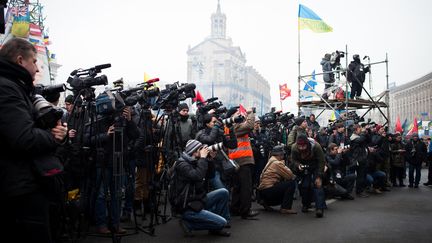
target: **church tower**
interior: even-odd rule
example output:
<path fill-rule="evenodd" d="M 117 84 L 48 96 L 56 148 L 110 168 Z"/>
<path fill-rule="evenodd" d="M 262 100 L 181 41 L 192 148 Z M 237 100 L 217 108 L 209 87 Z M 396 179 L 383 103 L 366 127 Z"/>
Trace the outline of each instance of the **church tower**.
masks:
<path fill-rule="evenodd" d="M 226 37 L 226 18 L 225 14 L 222 14 L 219 0 L 218 1 L 217 9 L 216 13 L 213 13 L 211 17 L 211 38 L 218 38 L 225 39 Z"/>

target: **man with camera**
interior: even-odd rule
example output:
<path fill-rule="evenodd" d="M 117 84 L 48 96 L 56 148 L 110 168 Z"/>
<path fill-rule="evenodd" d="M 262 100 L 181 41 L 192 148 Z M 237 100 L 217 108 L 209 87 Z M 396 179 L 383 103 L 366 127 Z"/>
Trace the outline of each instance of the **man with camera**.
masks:
<path fill-rule="evenodd" d="M 419 183 L 421 178 L 421 171 L 422 163 L 426 161 L 427 149 L 425 144 L 420 140 L 418 134 L 413 132 L 411 140 L 406 144 L 406 148 L 407 160 L 409 164 L 409 184 L 408 186 L 412 188 L 414 185 L 414 188 L 418 188 Z M 415 172 L 415 177 L 414 175 Z"/>
<path fill-rule="evenodd" d="M 276 145 L 271 152 L 271 156 L 260 177 L 260 183 L 258 188 L 260 200 L 259 203 L 263 205 L 265 209 L 271 209 L 268 207 L 272 206 L 281 205 L 280 213 L 285 214 L 296 214 L 297 212 L 292 209 L 292 205 L 295 188 L 295 176 L 290 169 L 286 166 L 284 161 L 285 153 L 285 148 L 281 145 Z"/>
<path fill-rule="evenodd" d="M 199 131 L 196 136 L 196 140 L 197 140 L 204 144 L 209 145 L 217 144 L 222 142 L 223 146 L 229 149 L 235 149 L 237 146 L 237 140 L 234 133 L 233 127 L 229 128 L 229 134 L 225 135 L 223 130 L 224 124 L 216 118 L 216 116 L 212 114 L 205 114 L 203 117 L 203 122 L 206 127 Z M 226 188 L 226 177 L 224 169 L 223 163 L 227 162 L 225 156 L 221 153 L 225 152 L 218 150 L 212 159 L 213 163 L 209 165 L 209 172 L 208 174 L 210 181 L 211 186 L 215 189 Z"/>
<path fill-rule="evenodd" d="M 308 128 L 308 124 L 306 119 L 303 117 L 297 117 L 294 121 L 295 125 L 290 133 L 289 132 L 287 146 L 288 146 L 288 150 L 289 152 L 291 148 L 294 143 L 296 142 L 297 136 L 302 134 L 306 135 L 306 128 Z"/>
<path fill-rule="evenodd" d="M 322 65 L 323 77 L 323 79 L 325 83 L 325 90 L 323 96 L 324 99 L 328 99 L 328 89 L 332 87 L 335 81 L 334 73 L 332 71 L 333 68 L 331 62 L 331 54 L 327 53 L 322 59 L 323 60 L 319 63 Z"/>
<path fill-rule="evenodd" d="M 321 146 L 312 139 L 309 139 L 303 134 L 297 136 L 296 143 L 292 146 L 291 155 L 292 162 L 290 166 L 292 170 L 300 179 L 299 187 L 302 200 L 302 212 L 308 212 L 312 202 L 315 201 L 316 213 L 316 217 L 323 217 L 326 206 L 325 203 L 325 196 L 322 184 L 322 180 L 324 172 L 325 162 L 324 154 Z"/>
<path fill-rule="evenodd" d="M 32 103 L 32 99 L 34 87 L 33 81 L 38 70 L 37 63 L 37 52 L 34 46 L 26 40 L 18 38 L 12 38 L 3 45 L 0 51 L 0 146 L 0 215 L 2 216 L 0 226 L 0 235 L 13 235 L 15 242 L 52 242 L 49 226 L 49 203 L 48 198 L 40 181 L 44 178 L 35 172 L 35 158 L 52 154 L 63 141 L 66 135 L 67 128 L 58 121 L 56 127 L 49 129 L 42 129 L 36 126 L 36 109 Z"/>
<path fill-rule="evenodd" d="M 196 124 L 194 124 L 192 119 L 190 118 L 189 113 L 189 108 L 187 104 L 185 103 L 180 103 L 177 108 L 179 115 L 179 121 L 178 125 L 180 133 L 181 145 L 182 150 L 185 147 L 188 140 L 195 138 L 196 130 Z"/>
<path fill-rule="evenodd" d="M 365 81 L 365 74 L 369 72 L 370 68 L 363 65 L 360 60 L 360 56 L 358 54 L 354 54 L 356 55 L 353 55 L 353 61 L 349 64 L 347 74 L 347 81 L 351 83 L 351 89 L 350 98 L 353 99 L 355 98 L 358 99 L 361 97 L 362 90 L 364 81 Z"/>
<path fill-rule="evenodd" d="M 179 159 L 175 162 L 170 171 L 172 181 L 170 184 L 170 202 L 173 209 L 174 213 L 181 213 L 181 217 L 180 224 L 186 236 L 191 236 L 193 230 L 209 230 L 209 233 L 222 236 L 230 236 L 229 232 L 223 230 L 229 220 L 229 206 L 228 208 L 229 195 L 228 190 L 224 188 L 217 189 L 208 193 L 206 192 L 205 182 L 209 161 L 206 159 L 209 153 L 209 149 L 197 140 L 189 140 L 186 145 L 184 152 L 181 154 Z"/>
<path fill-rule="evenodd" d="M 334 184 L 335 190 L 331 192 L 338 195 L 334 196 L 339 196 L 343 199 L 347 199 L 352 200 L 354 199 L 351 194 L 352 190 L 353 190 L 356 177 L 355 173 L 347 174 L 347 169 L 348 165 L 342 160 L 342 156 L 343 148 L 339 147 L 333 143 L 329 143 L 326 159 L 329 167 L 331 180 Z M 338 190 L 338 187 L 342 187 L 343 190 Z"/>
<path fill-rule="evenodd" d="M 236 123 L 234 126 L 234 131 L 237 138 L 237 149 L 229 149 L 229 158 L 236 161 L 240 167 L 233 177 L 233 192 L 231 210 L 236 214 L 240 215 L 244 219 L 251 219 L 259 214 L 257 211 L 251 210 L 252 202 L 252 189 L 253 191 L 252 180 L 253 168 L 255 163 L 252 149 L 249 134 L 253 129 L 255 120 L 255 115 L 252 110 L 248 110 L 246 120 L 241 123 Z M 241 112 L 232 110 L 227 113 L 227 118 L 234 116 L 238 116 Z"/>

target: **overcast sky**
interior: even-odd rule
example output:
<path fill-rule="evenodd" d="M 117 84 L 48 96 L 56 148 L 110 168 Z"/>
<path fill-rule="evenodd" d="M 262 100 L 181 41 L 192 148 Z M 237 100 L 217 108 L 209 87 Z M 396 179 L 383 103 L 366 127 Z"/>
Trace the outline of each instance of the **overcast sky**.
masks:
<path fill-rule="evenodd" d="M 239 46 L 246 55 L 247 64 L 255 67 L 270 84 L 273 106 L 280 107 L 278 88 L 278 84 L 285 83 L 293 90 L 293 96 L 284 102 L 284 110 L 296 111 L 298 64 L 297 26 L 298 4 L 300 3 L 310 8 L 334 29 L 331 33 L 316 34 L 308 30 L 301 30 L 301 69 L 302 75 L 310 74 L 314 69 L 321 73 L 320 61 L 325 53 L 348 48 L 350 62 L 353 54 L 369 55 L 372 62 L 383 61 L 387 52 L 389 56 L 389 80 L 399 85 L 416 79 L 432 71 L 431 61 L 432 49 L 432 13 L 432 1 L 428 0 L 356 0 L 307 0 L 303 1 L 277 0 L 221 0 L 221 8 L 227 19 L 227 36 L 232 38 L 234 45 Z M 53 43 L 50 48 L 61 65 L 57 82 L 65 82 L 70 72 L 77 68 L 85 68 L 104 63 L 111 63 L 112 67 L 104 72 L 111 82 L 121 77 L 132 84 L 143 82 L 143 73 L 147 72 L 151 77 L 158 77 L 165 82 L 186 81 L 187 69 L 187 50 L 189 45 L 193 47 L 210 35 L 210 15 L 216 11 L 217 0 L 90 0 L 40 0 L 45 7 L 44 12 L 47 17 L 46 25 L 49 29 L 50 38 Z M 373 91 L 376 95 L 385 89 L 385 65 L 380 65 L 372 68 Z"/>

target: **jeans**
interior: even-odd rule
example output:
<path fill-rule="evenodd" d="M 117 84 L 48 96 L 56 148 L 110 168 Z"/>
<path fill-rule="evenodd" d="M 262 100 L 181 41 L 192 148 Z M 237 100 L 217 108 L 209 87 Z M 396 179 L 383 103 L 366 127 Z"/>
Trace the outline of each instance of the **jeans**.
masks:
<path fill-rule="evenodd" d="M 96 182 L 97 190 L 97 194 L 95 206 L 95 222 L 97 227 L 104 227 L 108 226 L 107 221 L 107 197 L 106 192 L 108 192 L 110 198 L 109 202 L 111 207 L 108 213 L 111 217 L 111 226 L 116 227 L 119 225 L 119 216 L 120 206 L 117 197 L 114 185 L 113 174 L 113 167 L 104 169 L 104 178 L 102 178 L 102 168 L 97 168 Z"/>
<path fill-rule="evenodd" d="M 276 184 L 271 187 L 259 191 L 261 197 L 267 205 L 272 206 L 281 205 L 282 210 L 283 209 L 292 209 L 293 197 L 295 190 L 295 181 L 291 180 L 289 181 L 283 181 Z"/>
<path fill-rule="evenodd" d="M 229 198 L 229 192 L 225 188 L 221 188 L 208 193 L 206 199 L 205 208 L 199 212 L 188 210 L 182 214 L 182 218 L 186 226 L 191 230 L 221 230 L 227 223 L 230 220 L 228 204 Z"/>
<path fill-rule="evenodd" d="M 315 176 L 311 174 L 307 174 L 309 175 L 303 175 L 301 178 L 301 182 L 299 186 L 300 192 L 302 199 L 302 205 L 308 207 L 310 207 L 311 204 L 314 200 L 316 209 L 324 209 L 326 208 L 325 199 L 325 195 L 323 187 L 319 188 L 316 188 L 314 184 L 315 182 Z"/>
<path fill-rule="evenodd" d="M 225 188 L 225 186 L 221 180 L 220 173 L 219 171 L 215 171 L 215 176 L 211 179 L 209 180 L 210 184 L 214 190 L 222 188 Z"/>
<path fill-rule="evenodd" d="M 417 185 L 419 184 L 421 177 L 421 164 L 417 165 L 409 164 L 409 184 L 412 185 L 414 184 Z M 415 182 L 414 179 L 414 170 L 415 172 Z"/>
<path fill-rule="evenodd" d="M 383 171 L 380 171 L 378 170 L 371 173 L 368 173 L 366 179 L 368 187 L 369 185 L 370 187 L 373 183 L 374 188 L 385 187 L 386 175 Z"/>

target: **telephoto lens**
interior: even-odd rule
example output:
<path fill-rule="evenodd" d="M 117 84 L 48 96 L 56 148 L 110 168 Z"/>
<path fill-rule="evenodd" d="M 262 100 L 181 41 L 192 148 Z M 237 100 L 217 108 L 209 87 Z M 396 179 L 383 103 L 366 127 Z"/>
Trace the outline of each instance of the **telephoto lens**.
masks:
<path fill-rule="evenodd" d="M 208 147 L 208 150 L 211 151 L 218 151 L 223 149 L 223 144 L 221 141 L 220 143 L 214 144 Z"/>
<path fill-rule="evenodd" d="M 245 118 L 241 115 L 239 115 L 239 116 L 227 118 L 222 120 L 222 122 L 225 126 L 229 126 L 234 123 L 239 123 L 243 122 Z"/>

